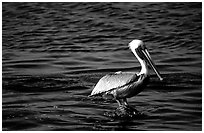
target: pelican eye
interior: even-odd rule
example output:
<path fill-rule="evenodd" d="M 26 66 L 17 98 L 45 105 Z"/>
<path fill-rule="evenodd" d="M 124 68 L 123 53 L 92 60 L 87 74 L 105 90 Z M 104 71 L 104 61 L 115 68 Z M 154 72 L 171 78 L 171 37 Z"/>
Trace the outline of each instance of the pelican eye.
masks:
<path fill-rule="evenodd" d="M 138 56 L 142 59 L 144 59 L 142 50 L 144 50 L 140 45 L 137 50 L 136 48 L 135 50 Z"/>
<path fill-rule="evenodd" d="M 139 45 L 140 49 L 144 50 L 147 49 L 145 45 L 140 45 L 140 47 Z"/>

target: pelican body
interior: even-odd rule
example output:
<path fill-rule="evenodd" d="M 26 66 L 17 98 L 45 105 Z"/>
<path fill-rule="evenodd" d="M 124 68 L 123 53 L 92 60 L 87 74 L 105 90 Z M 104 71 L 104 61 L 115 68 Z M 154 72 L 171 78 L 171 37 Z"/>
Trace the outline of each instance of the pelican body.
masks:
<path fill-rule="evenodd" d="M 90 96 L 102 95 L 103 97 L 112 98 L 116 100 L 118 102 L 119 106 L 128 106 L 127 100 L 126 99 L 134 96 L 141 92 L 145 87 L 147 85 L 150 78 L 149 75 L 148 67 L 148 63 L 155 72 L 161 81 L 162 80 L 163 80 L 152 59 L 148 51 L 148 50 L 144 44 L 141 40 L 134 40 L 129 43 L 129 47 L 130 49 L 141 64 L 141 70 L 139 73 L 127 72 L 121 72 L 121 71 L 114 73 L 106 75 L 100 79 L 92 91 Z"/>

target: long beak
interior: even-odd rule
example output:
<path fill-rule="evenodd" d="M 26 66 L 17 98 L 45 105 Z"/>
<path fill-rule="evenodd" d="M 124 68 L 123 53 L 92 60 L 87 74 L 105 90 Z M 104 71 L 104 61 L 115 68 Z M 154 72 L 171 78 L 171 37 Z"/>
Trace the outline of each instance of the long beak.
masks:
<path fill-rule="evenodd" d="M 142 50 L 142 52 L 145 56 L 146 61 L 148 62 L 151 67 L 155 72 L 160 80 L 162 81 L 163 79 L 160 74 L 155 65 L 152 59 L 151 58 L 151 57 L 147 49 L 145 48 L 146 49 Z"/>

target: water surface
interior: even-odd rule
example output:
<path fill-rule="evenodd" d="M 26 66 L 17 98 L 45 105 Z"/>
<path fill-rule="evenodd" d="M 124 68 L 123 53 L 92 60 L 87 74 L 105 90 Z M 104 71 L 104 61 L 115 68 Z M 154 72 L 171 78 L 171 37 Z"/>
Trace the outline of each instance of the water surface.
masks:
<path fill-rule="evenodd" d="M 3 130 L 152 130 L 195 130 L 200 131 L 202 126 L 202 41 L 202 3 L 87 3 L 2 3 L 2 77 L 3 86 L 2 95 L 2 124 Z M 145 90 L 135 97 L 128 99 L 129 103 L 146 116 L 128 120 L 111 118 L 104 115 L 105 112 L 113 111 L 119 105 L 114 101 L 107 101 L 100 98 L 92 98 L 86 97 L 90 94 L 93 87 L 101 77 L 108 73 L 119 71 L 125 71 L 138 72 L 140 69 L 140 65 L 128 47 L 128 43 L 134 39 L 140 39 L 144 41 L 164 80 L 162 83 L 151 70 L 151 81 Z"/>

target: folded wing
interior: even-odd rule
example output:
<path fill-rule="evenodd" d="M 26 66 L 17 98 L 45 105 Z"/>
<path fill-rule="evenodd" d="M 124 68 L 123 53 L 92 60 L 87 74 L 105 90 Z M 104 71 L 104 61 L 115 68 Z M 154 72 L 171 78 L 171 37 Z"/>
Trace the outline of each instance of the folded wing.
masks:
<path fill-rule="evenodd" d="M 123 72 L 117 72 L 113 74 L 109 74 L 101 78 L 94 88 L 91 94 L 92 95 L 96 95 L 101 93 L 106 92 L 112 89 L 122 87 L 120 86 L 124 86 L 129 83 L 133 81 L 137 80 L 138 77 L 136 73 L 132 73 L 128 72 L 127 73 Z"/>

